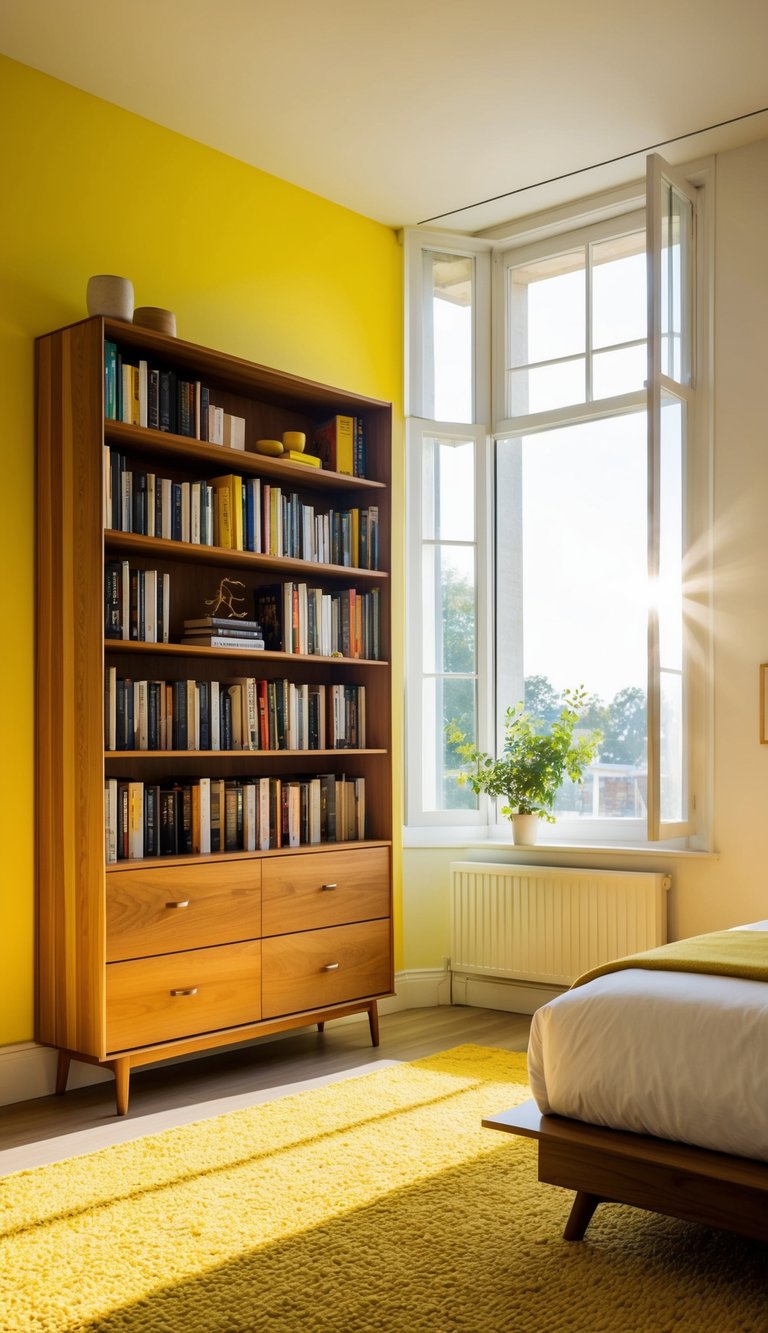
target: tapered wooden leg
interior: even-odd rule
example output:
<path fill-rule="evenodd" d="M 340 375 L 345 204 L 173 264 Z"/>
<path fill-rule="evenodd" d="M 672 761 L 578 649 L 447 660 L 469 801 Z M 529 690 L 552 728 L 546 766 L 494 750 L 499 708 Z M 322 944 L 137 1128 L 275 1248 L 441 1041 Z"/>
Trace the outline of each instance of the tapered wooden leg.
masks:
<path fill-rule="evenodd" d="M 379 1047 L 379 1029 L 377 1003 L 374 999 L 368 1007 L 369 1017 L 369 1022 L 372 1046 Z"/>
<path fill-rule="evenodd" d="M 596 1208 L 601 1201 L 600 1196 L 581 1191 L 577 1191 L 571 1211 L 563 1233 L 565 1240 L 576 1241 L 583 1239 Z"/>
<path fill-rule="evenodd" d="M 319 1033 L 323 1033 L 325 1026 L 325 1021 L 321 1021 L 317 1023 L 317 1029 Z"/>
<path fill-rule="evenodd" d="M 56 1095 L 63 1095 L 66 1091 L 68 1076 L 70 1065 L 70 1057 L 68 1053 L 59 1049 L 58 1054 L 55 1088 Z"/>
<path fill-rule="evenodd" d="M 130 1060 L 127 1056 L 112 1061 L 112 1068 L 115 1076 L 116 1086 L 115 1094 L 116 1098 L 116 1109 L 117 1115 L 121 1116 L 127 1113 L 129 1097 Z"/>

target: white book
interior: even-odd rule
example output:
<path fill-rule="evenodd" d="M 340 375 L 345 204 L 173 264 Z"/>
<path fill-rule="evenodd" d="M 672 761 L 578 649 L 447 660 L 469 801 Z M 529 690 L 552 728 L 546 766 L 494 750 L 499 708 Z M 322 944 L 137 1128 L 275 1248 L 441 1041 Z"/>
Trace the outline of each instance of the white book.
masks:
<path fill-rule="evenodd" d="M 298 688 L 300 707 L 300 747 L 303 751 L 309 749 L 309 684 L 303 683 Z"/>
<path fill-rule="evenodd" d="M 157 592 L 157 583 L 158 575 L 156 570 L 146 570 L 144 578 L 144 642 L 156 643 L 158 639 L 157 605 L 158 601 Z"/>
<path fill-rule="evenodd" d="M 204 490 L 206 544 L 210 546 L 214 545 L 214 534 L 213 530 L 214 526 L 213 510 L 214 502 L 214 488 L 206 484 Z"/>
<path fill-rule="evenodd" d="M 246 781 L 243 786 L 243 843 L 245 851 L 255 851 L 257 842 L 257 818 L 256 785 L 254 781 Z"/>
<path fill-rule="evenodd" d="M 292 682 L 288 684 L 288 713 L 286 731 L 286 745 L 289 750 L 294 750 L 299 748 L 298 740 L 297 715 L 298 710 L 297 697 L 297 686 Z"/>
<path fill-rule="evenodd" d="M 199 850 L 201 854 L 209 854 L 211 850 L 211 819 L 210 778 L 202 777 L 199 779 L 200 819 L 200 845 Z"/>
<path fill-rule="evenodd" d="M 321 840 L 321 784 L 319 778 L 314 778 L 309 780 L 308 817 L 309 844 L 319 844 Z"/>
<path fill-rule="evenodd" d="M 116 738 L 117 714 L 117 668 L 111 665 L 107 671 L 107 690 L 105 728 L 105 748 L 110 751 L 115 751 L 117 747 Z"/>
<path fill-rule="evenodd" d="M 300 847 L 300 788 L 298 783 L 292 782 L 287 784 L 288 790 L 288 847 Z"/>
<path fill-rule="evenodd" d="M 193 483 L 191 488 L 190 507 L 190 541 L 194 544 L 201 544 L 201 490 L 204 483 Z"/>
<path fill-rule="evenodd" d="M 105 781 L 105 860 L 107 864 L 114 864 L 117 860 L 117 780 L 112 778 Z"/>
<path fill-rule="evenodd" d="M 269 819 L 270 791 L 269 778 L 262 777 L 257 780 L 258 788 L 258 850 L 268 851 L 270 847 L 270 823 Z"/>

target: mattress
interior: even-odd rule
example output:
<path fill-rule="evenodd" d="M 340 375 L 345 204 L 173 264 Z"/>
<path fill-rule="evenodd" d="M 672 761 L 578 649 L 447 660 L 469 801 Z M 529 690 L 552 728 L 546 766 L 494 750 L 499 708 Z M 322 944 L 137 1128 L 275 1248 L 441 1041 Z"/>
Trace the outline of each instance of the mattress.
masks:
<path fill-rule="evenodd" d="M 534 1013 L 528 1051 L 530 1088 L 540 1110 L 608 1127 L 645 1133 L 768 1162 L 768 983 L 721 976 L 627 969 L 596 979 L 562 995 Z M 768 931 L 768 920 L 740 928 Z"/>

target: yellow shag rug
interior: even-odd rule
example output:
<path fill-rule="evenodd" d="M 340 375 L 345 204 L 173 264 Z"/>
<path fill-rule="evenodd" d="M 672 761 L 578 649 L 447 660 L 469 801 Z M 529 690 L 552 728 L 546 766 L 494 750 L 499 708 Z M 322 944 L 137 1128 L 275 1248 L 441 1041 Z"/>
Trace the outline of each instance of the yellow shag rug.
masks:
<path fill-rule="evenodd" d="M 460 1333 L 679 1333 L 683 1330 L 766 1333 L 768 1314 L 765 1247 L 729 1235 L 612 1205 L 599 1208 L 583 1244 L 561 1240 L 572 1195 L 537 1182 L 534 1144 L 480 1127 L 481 1118 L 527 1097 L 525 1057 L 485 1047 L 461 1046 L 448 1051 L 0 1180 L 0 1329 L 12 1333 L 242 1333 L 255 1329 L 278 1333 Z"/>

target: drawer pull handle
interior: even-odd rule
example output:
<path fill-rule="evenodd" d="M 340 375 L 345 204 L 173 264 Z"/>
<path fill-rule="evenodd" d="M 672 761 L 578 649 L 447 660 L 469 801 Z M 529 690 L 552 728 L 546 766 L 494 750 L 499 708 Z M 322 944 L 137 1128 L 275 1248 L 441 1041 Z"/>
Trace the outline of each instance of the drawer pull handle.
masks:
<path fill-rule="evenodd" d="M 337 883 L 325 883 L 320 886 L 321 891 L 329 891 L 337 889 Z"/>
<path fill-rule="evenodd" d="M 172 989 L 170 992 L 171 997 L 190 996 L 195 996 L 198 992 L 198 987 Z"/>
<path fill-rule="evenodd" d="M 182 900 L 178 901 L 168 901 L 165 905 L 166 909 L 181 909 L 188 908 L 190 904 L 190 900 Z"/>
<path fill-rule="evenodd" d="M 333 963 L 327 963 L 321 970 L 328 972 L 333 971 L 338 969 L 340 965 L 337 961 Z"/>

